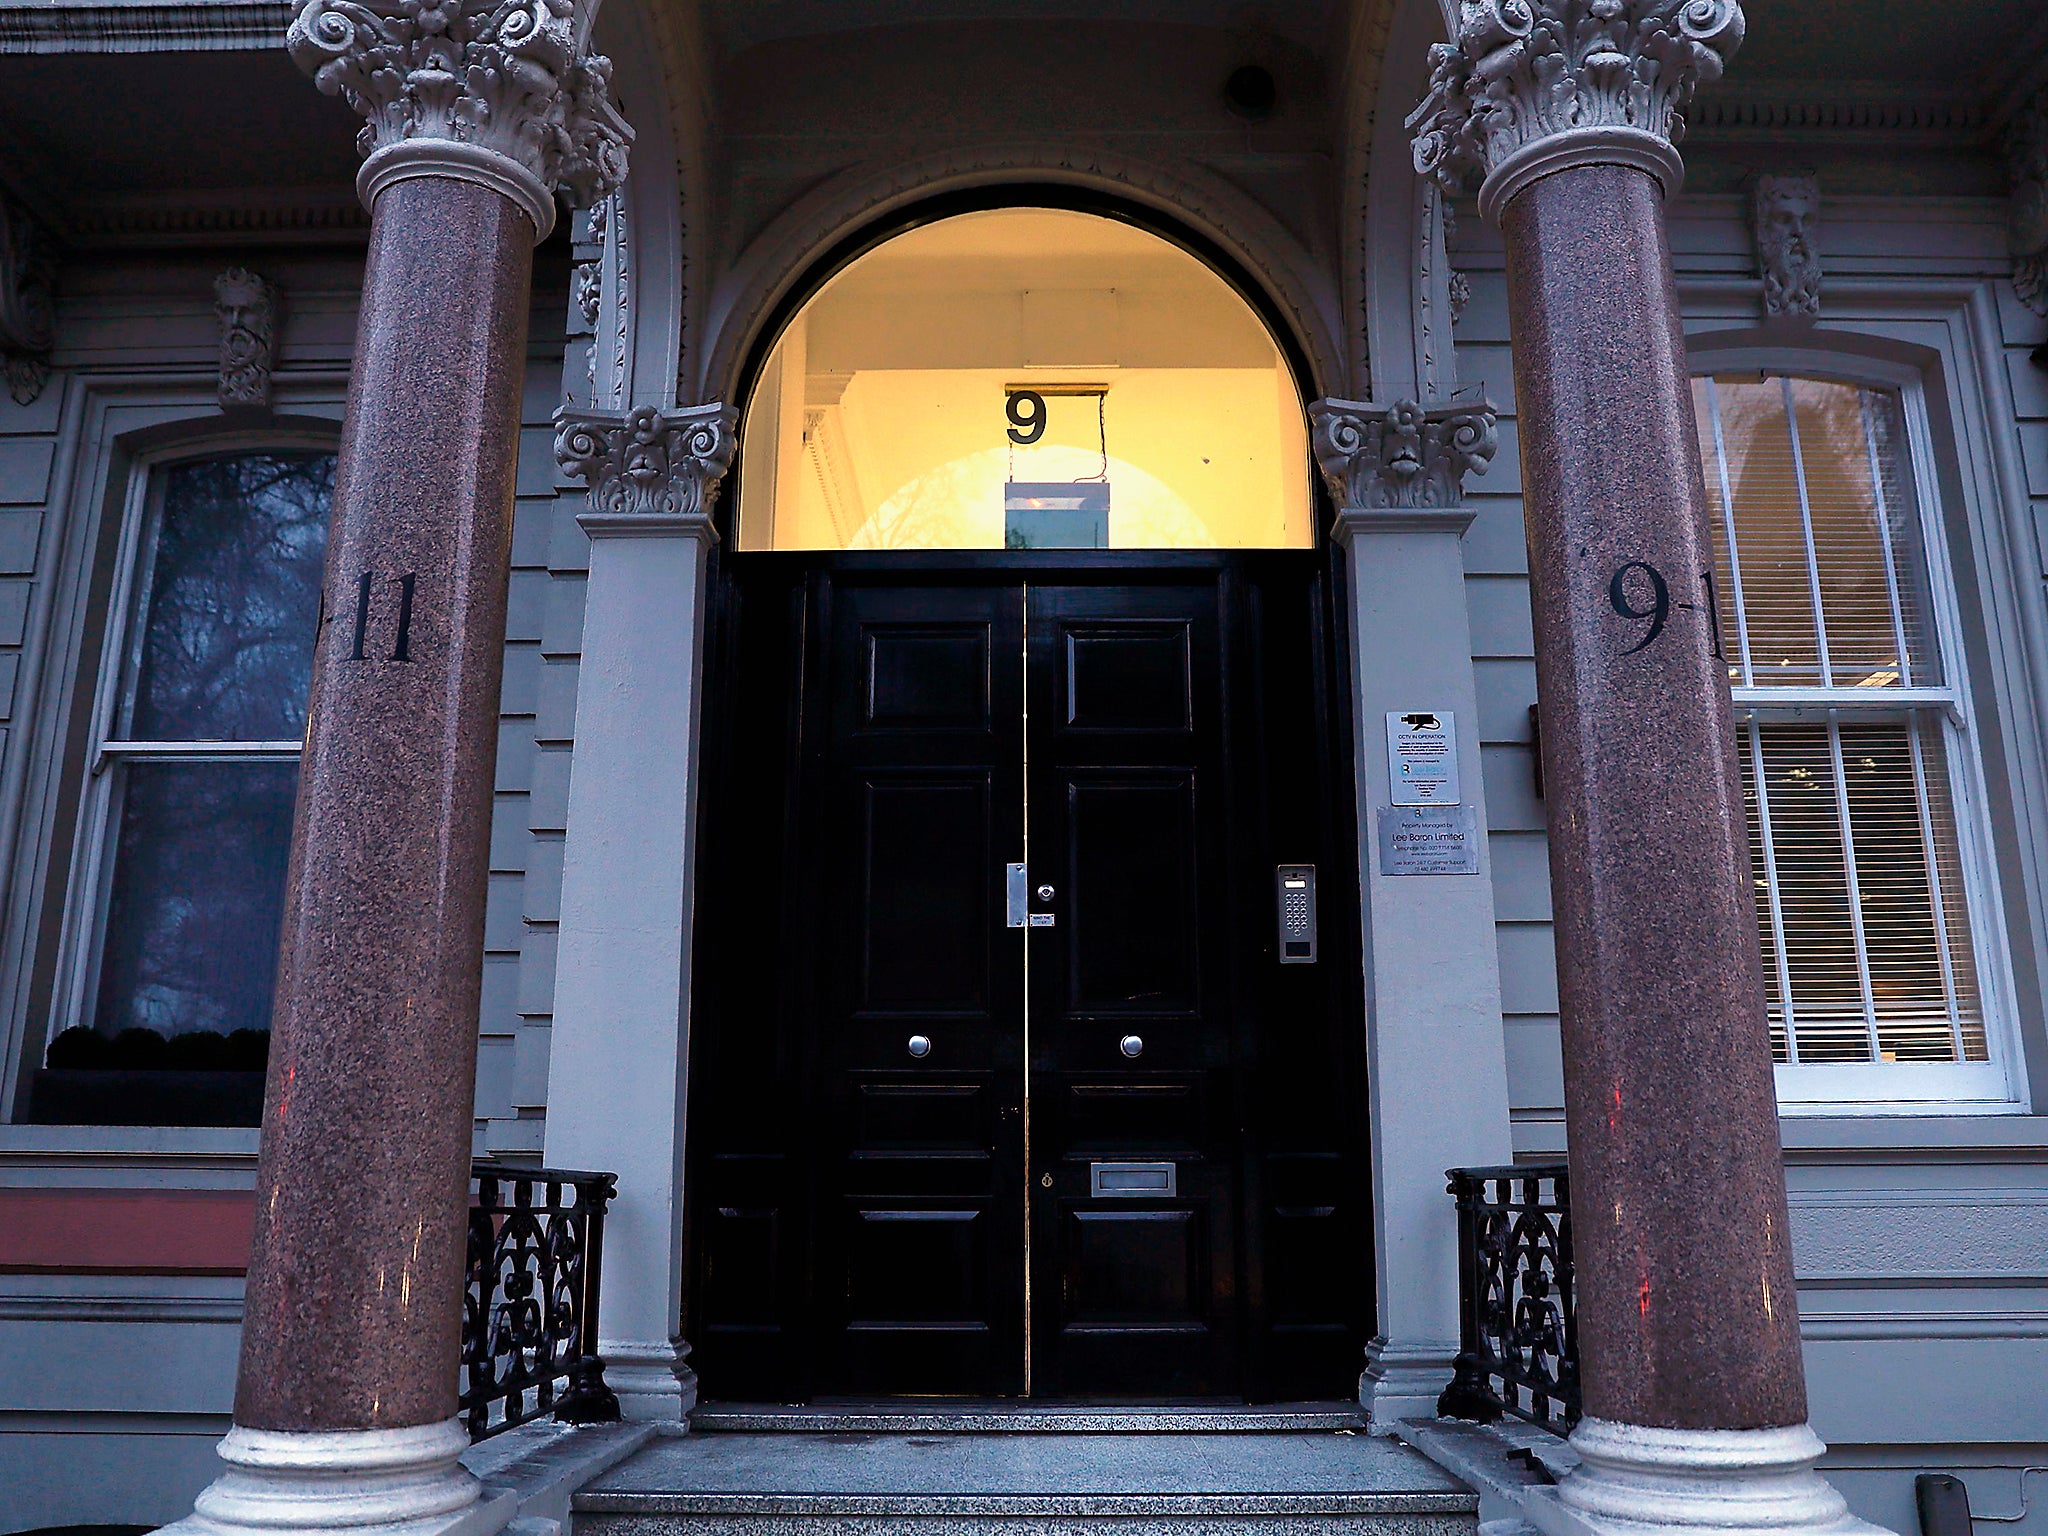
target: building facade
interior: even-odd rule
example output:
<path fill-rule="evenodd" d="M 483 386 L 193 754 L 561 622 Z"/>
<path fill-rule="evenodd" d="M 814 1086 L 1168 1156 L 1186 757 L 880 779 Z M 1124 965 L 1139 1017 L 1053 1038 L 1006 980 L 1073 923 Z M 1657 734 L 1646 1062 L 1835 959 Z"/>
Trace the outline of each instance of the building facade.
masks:
<path fill-rule="evenodd" d="M 1352 1404 L 1377 1435 L 1434 1420 L 1462 1340 L 1451 1168 L 1571 1158 L 1585 1406 L 1580 1487 L 1645 1487 L 1666 1524 L 1730 1524 L 1729 1499 L 1783 1497 L 1775 1528 L 1878 1524 L 1913 1531 L 1917 1474 L 1960 1478 L 1980 1519 L 2039 1526 L 2027 1470 L 2048 1462 L 2048 739 L 2047 27 L 2024 0 L 1968 7 L 1714 0 L 1350 0 L 1276 5 L 617 1 L 1 5 L 0 399 L 0 1526 L 173 1522 L 230 1466 L 203 1529 L 253 1529 L 262 1491 L 388 1453 L 420 1532 L 481 1519 L 453 1426 L 468 1163 L 609 1171 L 599 1348 L 628 1422 L 681 1426 L 705 1403 Z M 1643 1511 L 1562 1494 L 1576 1530 Z"/>

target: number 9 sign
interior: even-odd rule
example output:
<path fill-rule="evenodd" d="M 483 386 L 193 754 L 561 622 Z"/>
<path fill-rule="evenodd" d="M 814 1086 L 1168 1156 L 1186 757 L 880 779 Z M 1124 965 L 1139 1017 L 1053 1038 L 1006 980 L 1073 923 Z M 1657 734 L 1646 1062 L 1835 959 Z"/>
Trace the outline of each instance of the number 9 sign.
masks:
<path fill-rule="evenodd" d="M 1010 425 L 1007 435 L 1012 443 L 1022 446 L 1034 444 L 1043 436 L 1047 422 L 1047 410 L 1045 398 L 1034 390 L 1020 390 L 1008 394 L 1006 402 L 1006 415 Z"/>

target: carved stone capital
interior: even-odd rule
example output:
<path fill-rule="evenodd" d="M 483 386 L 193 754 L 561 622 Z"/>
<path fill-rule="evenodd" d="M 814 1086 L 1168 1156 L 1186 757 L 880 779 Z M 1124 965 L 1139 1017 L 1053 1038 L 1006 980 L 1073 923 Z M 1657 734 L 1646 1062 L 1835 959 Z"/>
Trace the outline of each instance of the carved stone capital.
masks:
<path fill-rule="evenodd" d="M 247 409 L 268 410 L 271 404 L 278 291 L 274 285 L 255 273 L 239 267 L 224 270 L 214 279 L 215 306 L 220 325 L 217 398 L 223 410 Z"/>
<path fill-rule="evenodd" d="M 586 0 L 302 0 L 286 36 L 291 55 L 327 94 L 339 95 L 367 119 L 357 141 L 365 158 L 357 188 L 367 207 L 390 182 L 421 174 L 450 176 L 488 186 L 517 201 L 534 220 L 537 241 L 553 229 L 557 190 L 581 207 L 615 188 L 624 176 L 632 132 L 610 101 L 610 61 L 586 47 L 593 6 Z"/>
<path fill-rule="evenodd" d="M 672 526 L 693 525 L 709 531 L 712 506 L 736 448 L 736 414 L 724 405 L 711 404 L 664 412 L 646 406 L 623 413 L 564 409 L 557 412 L 556 460 L 564 472 L 588 485 L 591 512 L 627 521 L 659 520 Z"/>
<path fill-rule="evenodd" d="M 0 193 L 0 371 L 4 373 L 10 395 L 19 405 L 36 400 L 47 380 L 55 328 L 55 259 L 48 237 L 19 204 Z"/>
<path fill-rule="evenodd" d="M 1574 165 L 1596 163 L 1632 164 L 1657 176 L 1672 193 L 1683 176 L 1675 145 L 1683 134 L 1682 110 L 1699 84 L 1718 79 L 1744 36 L 1741 0 L 1460 0 L 1461 16 L 1454 41 L 1432 47 L 1429 94 L 1409 119 L 1416 169 L 1457 190 L 1481 176 L 1481 210 L 1491 219 L 1531 180 Z"/>
<path fill-rule="evenodd" d="M 1456 508 L 1462 505 L 1464 476 L 1483 471 L 1498 449 L 1497 412 L 1487 401 L 1399 402 L 1384 406 L 1338 399 L 1317 401 L 1310 409 L 1313 451 L 1341 511 L 1389 508 L 1424 509 Z"/>
<path fill-rule="evenodd" d="M 2009 206 L 2009 242 L 2015 290 L 2023 303 L 2037 314 L 2048 315 L 2048 89 L 2035 94 L 2007 124 L 2004 147 L 2012 189 Z"/>

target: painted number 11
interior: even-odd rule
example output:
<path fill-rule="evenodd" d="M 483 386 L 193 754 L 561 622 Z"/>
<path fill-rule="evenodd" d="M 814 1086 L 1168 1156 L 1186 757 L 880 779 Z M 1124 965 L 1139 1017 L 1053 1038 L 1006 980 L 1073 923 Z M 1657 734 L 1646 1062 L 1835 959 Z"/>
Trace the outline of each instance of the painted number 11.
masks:
<path fill-rule="evenodd" d="M 394 641 L 389 659 L 398 662 L 409 662 L 409 634 L 413 608 L 416 573 L 406 573 L 394 578 L 398 591 L 398 608 Z M 366 570 L 358 579 L 352 650 L 349 659 L 359 662 L 368 659 L 365 650 L 376 572 Z"/>

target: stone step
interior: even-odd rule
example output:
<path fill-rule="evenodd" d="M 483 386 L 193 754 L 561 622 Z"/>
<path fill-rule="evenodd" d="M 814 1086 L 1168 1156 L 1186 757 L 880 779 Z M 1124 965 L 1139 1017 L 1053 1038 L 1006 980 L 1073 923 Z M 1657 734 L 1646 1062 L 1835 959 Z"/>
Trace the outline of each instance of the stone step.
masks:
<path fill-rule="evenodd" d="M 899 1402 L 841 1402 L 814 1406 L 702 1403 L 691 1413 L 691 1426 L 699 1431 L 934 1433 L 1118 1433 L 1255 1432 L 1364 1430 L 1367 1420 L 1356 1402 L 1317 1402 L 1248 1406 L 1232 1404 L 1176 1406 L 1046 1404 L 960 1401 L 937 1407 L 907 1407 Z"/>
<path fill-rule="evenodd" d="M 576 1536 L 949 1536 L 1094 1536 L 1474 1536 L 1477 1502 L 1472 1492 L 1408 1448 L 1349 1429 L 1259 1433 L 1037 1430 L 1025 1433 L 773 1432 L 702 1431 L 655 1442 L 583 1489 L 573 1502 Z"/>

